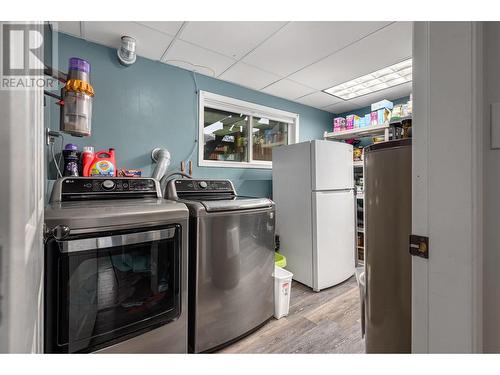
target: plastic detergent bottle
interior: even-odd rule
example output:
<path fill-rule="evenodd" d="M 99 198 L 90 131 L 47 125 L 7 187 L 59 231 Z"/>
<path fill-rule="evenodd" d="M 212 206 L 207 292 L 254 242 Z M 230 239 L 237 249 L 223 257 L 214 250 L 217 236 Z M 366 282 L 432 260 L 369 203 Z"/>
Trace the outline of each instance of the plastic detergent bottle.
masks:
<path fill-rule="evenodd" d="M 107 151 L 102 151 L 95 153 L 90 169 L 90 176 L 115 176 L 116 174 L 115 149 L 111 148 Z"/>
<path fill-rule="evenodd" d="M 90 176 L 90 169 L 92 165 L 92 163 L 94 159 L 94 148 L 91 146 L 85 146 L 83 147 L 82 158 L 82 174 L 85 178 Z"/>
<path fill-rule="evenodd" d="M 62 152 L 64 159 L 64 171 L 63 176 L 79 176 L 78 169 L 78 164 L 79 158 L 78 147 L 74 144 L 67 144 Z"/>

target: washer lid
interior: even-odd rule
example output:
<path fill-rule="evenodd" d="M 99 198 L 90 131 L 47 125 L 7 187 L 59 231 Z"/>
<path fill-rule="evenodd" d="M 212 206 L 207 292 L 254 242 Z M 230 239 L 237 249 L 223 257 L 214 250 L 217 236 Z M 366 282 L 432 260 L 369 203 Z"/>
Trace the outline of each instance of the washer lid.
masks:
<path fill-rule="evenodd" d="M 201 203 L 205 208 L 206 212 L 214 212 L 227 211 L 242 210 L 264 208 L 269 208 L 273 206 L 273 202 L 267 198 L 260 198 L 240 196 L 234 196 L 230 198 L 220 199 L 220 197 L 214 197 L 207 198 L 209 197 L 201 197 L 198 199 L 194 199 L 190 198 L 191 201 L 197 201 Z"/>

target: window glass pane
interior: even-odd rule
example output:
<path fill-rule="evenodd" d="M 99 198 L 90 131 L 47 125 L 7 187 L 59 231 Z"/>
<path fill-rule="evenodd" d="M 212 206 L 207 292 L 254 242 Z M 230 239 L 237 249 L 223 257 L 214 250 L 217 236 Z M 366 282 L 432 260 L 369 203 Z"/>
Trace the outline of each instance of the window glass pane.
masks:
<path fill-rule="evenodd" d="M 248 162 L 248 157 L 247 147 L 248 143 L 248 133 L 249 119 L 246 115 L 219 110 L 205 107 L 204 112 L 204 160 L 230 161 L 239 162 Z"/>
<path fill-rule="evenodd" d="M 253 134 L 252 138 L 253 142 L 253 160 L 266 161 L 272 161 L 272 147 L 282 145 L 288 145 L 288 130 L 289 124 L 264 118 L 253 117 Z"/>

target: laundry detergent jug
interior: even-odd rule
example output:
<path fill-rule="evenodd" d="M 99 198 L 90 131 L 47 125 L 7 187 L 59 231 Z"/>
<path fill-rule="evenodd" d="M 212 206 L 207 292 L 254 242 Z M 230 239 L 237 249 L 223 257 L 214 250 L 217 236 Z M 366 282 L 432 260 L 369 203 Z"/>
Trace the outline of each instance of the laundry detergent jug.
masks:
<path fill-rule="evenodd" d="M 116 176 L 116 172 L 115 151 L 113 148 L 110 148 L 109 151 L 101 151 L 94 154 L 94 158 L 91 164 L 90 171 L 90 176 L 103 176 L 107 177 Z"/>

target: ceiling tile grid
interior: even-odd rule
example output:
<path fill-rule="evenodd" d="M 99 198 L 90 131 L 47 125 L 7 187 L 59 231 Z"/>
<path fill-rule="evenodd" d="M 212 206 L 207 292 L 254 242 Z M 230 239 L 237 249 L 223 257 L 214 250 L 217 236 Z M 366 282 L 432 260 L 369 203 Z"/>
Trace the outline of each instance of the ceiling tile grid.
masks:
<path fill-rule="evenodd" d="M 137 53 L 141 56 L 211 76 L 270 94 L 335 113 L 340 113 L 368 105 L 377 98 L 395 99 L 394 95 L 405 96 L 411 92 L 411 83 L 345 101 L 321 91 L 325 89 L 411 57 L 412 22 L 266 22 L 262 21 L 242 22 L 223 21 L 189 22 L 176 21 L 160 22 L 143 21 L 137 22 L 65 22 L 52 23 L 55 30 L 114 48 L 118 48 L 121 35 L 130 35 L 137 39 Z"/>
<path fill-rule="evenodd" d="M 179 64 L 183 64 L 185 66 L 191 66 L 190 70 L 194 70 L 212 76 L 217 77 L 228 68 L 236 62 L 236 60 L 226 56 L 198 46 L 179 39 L 176 39 L 168 49 L 160 61 L 173 65 L 180 66 Z M 209 72 L 208 74 L 204 72 Z"/>
<path fill-rule="evenodd" d="M 239 59 L 255 48 L 268 37 L 273 34 L 286 24 L 286 22 L 265 22 L 261 21 L 247 22 L 241 22 L 223 21 L 219 22 L 209 21 L 203 22 L 188 22 L 182 33 L 179 37 L 180 39 L 214 51 L 235 59 Z"/>
<path fill-rule="evenodd" d="M 288 79 L 282 79 L 262 89 L 263 92 L 284 98 L 294 100 L 301 97 L 312 93 L 317 90 L 301 84 Z"/>
<path fill-rule="evenodd" d="M 341 99 L 321 91 L 318 91 L 311 94 L 296 99 L 296 101 L 300 103 L 318 108 L 322 108 L 344 101 Z"/>
<path fill-rule="evenodd" d="M 412 27 L 411 22 L 396 22 L 334 54 L 291 75 L 290 78 L 301 83 L 306 83 L 312 87 L 322 90 L 330 87 L 372 72 L 384 67 L 397 63 L 411 57 L 412 53 Z"/>
<path fill-rule="evenodd" d="M 136 51 L 138 55 L 154 60 L 159 60 L 174 38 L 174 36 L 166 34 L 155 29 L 150 28 L 135 22 L 110 22 L 93 21 L 89 22 L 83 22 L 84 35 L 81 36 L 87 40 L 108 46 L 112 48 L 117 48 L 120 44 L 120 38 L 124 35 L 132 36 L 137 40 Z"/>
<path fill-rule="evenodd" d="M 262 70 L 251 65 L 240 62 L 235 64 L 229 68 L 222 74 L 218 76 L 218 78 L 257 90 L 259 90 L 281 79 L 281 77 L 271 73 Z"/>

